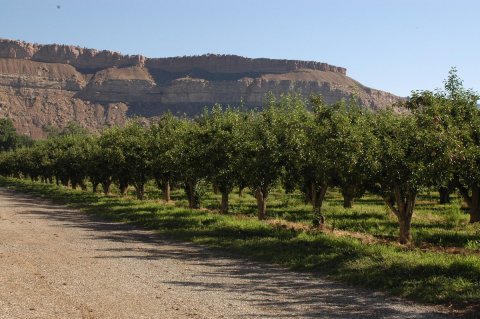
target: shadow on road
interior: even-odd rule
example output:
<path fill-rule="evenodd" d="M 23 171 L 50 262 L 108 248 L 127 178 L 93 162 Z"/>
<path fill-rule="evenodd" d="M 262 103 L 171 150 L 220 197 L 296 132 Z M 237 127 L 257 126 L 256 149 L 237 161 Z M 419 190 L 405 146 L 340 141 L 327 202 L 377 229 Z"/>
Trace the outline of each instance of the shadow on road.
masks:
<path fill-rule="evenodd" d="M 55 221 L 55 227 L 72 227 L 86 230 L 91 238 L 101 241 L 111 241 L 124 244 L 117 248 L 107 249 L 92 258 L 138 259 L 143 260 L 172 259 L 178 260 L 194 269 L 197 264 L 202 271 L 190 273 L 187 279 L 179 281 L 165 281 L 165 283 L 175 286 L 187 287 L 200 293 L 207 291 L 230 292 L 240 300 L 254 304 L 263 309 L 272 309 L 275 315 L 261 317 L 266 318 L 350 318 L 451 318 L 433 308 L 426 308 L 397 298 L 387 297 L 384 294 L 329 281 L 313 275 L 289 271 L 276 266 L 234 258 L 226 253 L 192 244 L 163 238 L 150 231 L 143 230 L 131 225 L 108 222 L 92 215 L 82 213 L 77 210 L 53 204 L 45 200 L 18 193 L 10 190 L 0 189 L 0 194 L 8 203 L 2 204 L 0 208 L 17 207 L 26 208 L 20 214 L 30 219 L 43 219 Z M 258 317 L 258 314 L 250 314 L 245 317 Z"/>

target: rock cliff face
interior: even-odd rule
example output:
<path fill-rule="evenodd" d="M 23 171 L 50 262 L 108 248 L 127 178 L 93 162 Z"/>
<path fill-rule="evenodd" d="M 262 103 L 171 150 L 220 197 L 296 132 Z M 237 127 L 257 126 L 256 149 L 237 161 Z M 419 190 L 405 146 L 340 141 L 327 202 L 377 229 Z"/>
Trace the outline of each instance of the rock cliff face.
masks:
<path fill-rule="evenodd" d="M 156 116 L 169 110 L 175 113 L 196 114 L 204 107 L 217 103 L 237 105 L 242 101 L 246 106 L 261 107 L 267 92 L 278 94 L 294 91 L 305 95 L 322 94 L 327 103 L 350 97 L 353 91 L 358 95 L 362 104 L 375 109 L 384 107 L 398 100 L 397 96 L 369 88 L 346 76 L 346 69 L 318 62 L 306 61 L 263 59 L 252 59 L 231 55 L 207 55 L 190 57 L 160 58 L 149 59 L 139 55 L 123 55 L 116 52 L 95 50 L 63 45 L 40 45 L 17 41 L 0 39 L 0 117 L 11 117 L 19 132 L 38 138 L 46 135 L 42 129 L 46 125 L 64 126 L 72 120 L 96 132 L 106 125 L 123 124 L 129 115 Z"/>

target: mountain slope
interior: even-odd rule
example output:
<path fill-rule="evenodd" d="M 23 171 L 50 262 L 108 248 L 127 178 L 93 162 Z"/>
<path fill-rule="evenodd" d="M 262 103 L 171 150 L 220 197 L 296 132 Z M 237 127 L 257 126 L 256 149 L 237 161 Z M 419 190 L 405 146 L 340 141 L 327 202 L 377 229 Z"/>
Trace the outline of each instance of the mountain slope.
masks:
<path fill-rule="evenodd" d="M 131 56 L 109 51 L 100 51 L 65 45 L 41 45 L 11 40 L 0 40 L 0 117 L 11 117 L 19 132 L 38 138 L 45 135 L 42 129 L 45 125 L 65 126 L 69 121 L 75 121 L 92 130 L 99 130 L 106 125 L 123 124 L 130 115 L 155 116 L 169 110 L 175 113 L 197 114 L 204 107 L 217 103 L 237 105 L 242 101 L 247 107 L 261 107 L 267 92 L 278 94 L 292 91 L 299 92 L 307 96 L 311 94 L 322 94 L 327 102 L 333 102 L 343 98 L 349 98 L 354 91 L 363 105 L 376 109 L 384 107 L 400 99 L 395 95 L 366 87 L 346 75 L 346 69 L 322 63 L 309 61 L 262 59 L 252 59 L 231 55 L 206 55 L 190 57 L 162 58 L 148 58 L 138 55 Z"/>

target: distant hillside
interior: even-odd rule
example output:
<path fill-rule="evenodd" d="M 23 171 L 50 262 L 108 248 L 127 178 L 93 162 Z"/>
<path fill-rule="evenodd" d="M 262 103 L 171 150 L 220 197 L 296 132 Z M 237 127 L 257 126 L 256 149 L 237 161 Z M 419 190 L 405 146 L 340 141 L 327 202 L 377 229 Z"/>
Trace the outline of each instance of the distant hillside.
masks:
<path fill-rule="evenodd" d="M 242 101 L 247 107 L 261 107 L 267 92 L 272 92 L 276 95 L 286 92 L 295 91 L 305 95 L 322 94 L 328 103 L 350 97 L 354 90 L 363 105 L 372 108 L 382 108 L 400 99 L 395 95 L 366 87 L 346 75 L 347 69 L 320 62 L 270 59 L 253 59 L 232 55 L 207 55 L 188 57 L 162 58 L 148 58 L 138 55 L 131 56 L 109 51 L 100 51 L 65 45 L 40 45 L 17 41 L 0 39 L 0 117 L 11 117 L 19 132 L 37 138 L 45 135 L 42 127 L 49 125 L 63 127 L 69 122 L 74 121 L 92 130 L 98 130 L 106 125 L 121 124 L 131 115 L 156 116 L 169 110 L 175 113 L 196 114 L 204 107 L 217 103 L 237 105 Z"/>

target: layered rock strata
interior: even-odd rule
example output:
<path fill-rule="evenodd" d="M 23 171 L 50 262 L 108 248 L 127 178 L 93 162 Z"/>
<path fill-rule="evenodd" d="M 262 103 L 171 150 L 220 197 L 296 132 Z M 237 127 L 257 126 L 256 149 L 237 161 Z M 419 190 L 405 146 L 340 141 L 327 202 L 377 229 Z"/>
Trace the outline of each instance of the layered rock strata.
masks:
<path fill-rule="evenodd" d="M 241 102 L 248 107 L 261 107 L 267 93 L 271 92 L 276 95 L 288 92 L 298 92 L 304 95 L 321 94 L 328 103 L 344 98 L 349 98 L 354 91 L 363 105 L 376 109 L 392 104 L 398 97 L 388 93 L 366 87 L 346 75 L 346 69 L 320 62 L 271 59 L 253 59 L 232 55 L 209 55 L 169 58 L 148 58 L 138 55 L 123 55 L 119 53 L 62 45 L 42 45 L 10 40 L 0 40 L 0 117 L 11 117 L 19 132 L 36 138 L 46 136 L 43 129 L 46 125 L 65 126 L 69 122 L 74 121 L 94 131 L 100 130 L 107 125 L 123 124 L 130 115 L 156 116 L 168 111 L 189 115 L 198 113 L 206 106 L 211 106 L 216 103 L 237 105 Z"/>

